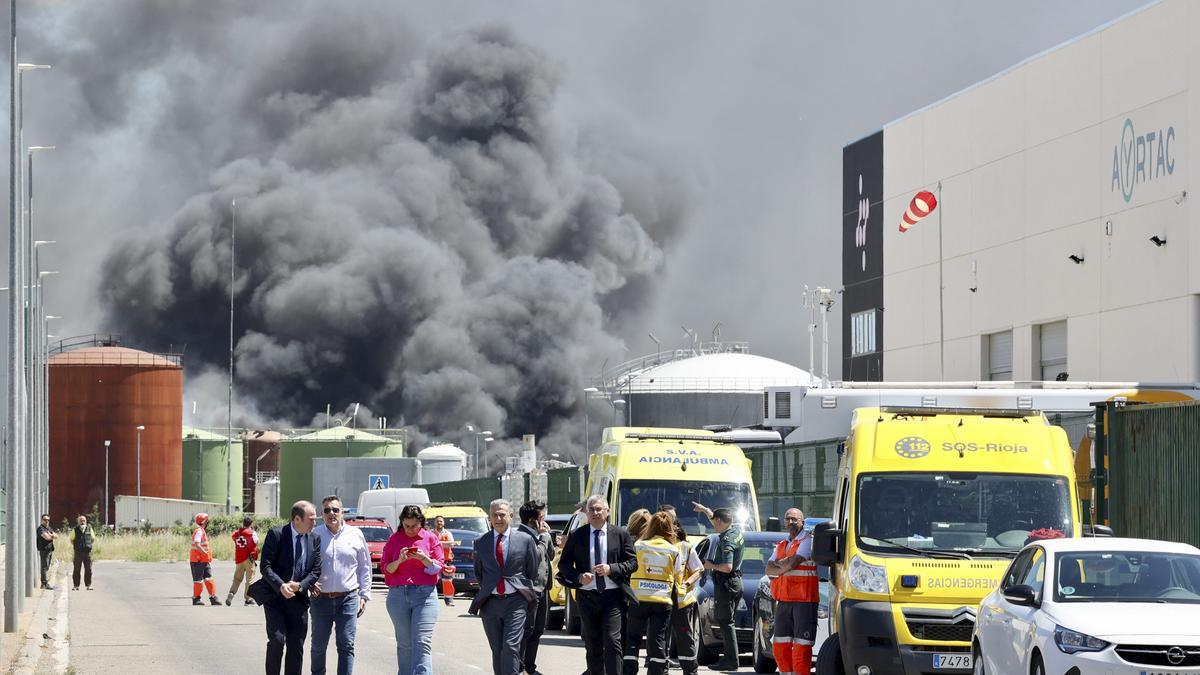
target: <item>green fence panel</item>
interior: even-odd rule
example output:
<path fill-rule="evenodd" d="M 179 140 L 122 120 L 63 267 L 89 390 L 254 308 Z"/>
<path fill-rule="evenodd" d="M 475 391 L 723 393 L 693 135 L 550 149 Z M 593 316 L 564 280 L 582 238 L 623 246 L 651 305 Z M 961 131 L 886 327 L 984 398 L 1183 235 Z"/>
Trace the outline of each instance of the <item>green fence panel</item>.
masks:
<path fill-rule="evenodd" d="M 547 510 L 548 514 L 569 514 L 574 512 L 579 501 L 586 497 L 585 492 L 587 477 L 587 469 L 583 467 L 565 467 L 547 471 L 547 489 L 548 493 Z"/>
<path fill-rule="evenodd" d="M 1200 464 L 1197 440 L 1200 436 L 1200 402 L 1188 402 L 1129 406 L 1110 409 L 1107 450 L 1109 461 L 1109 518 L 1116 535 L 1174 541 L 1200 546 Z"/>
<path fill-rule="evenodd" d="M 838 438 L 799 444 L 754 448 L 744 451 L 752 464 L 752 475 L 758 500 L 760 521 L 765 524 L 767 517 L 781 517 L 787 508 L 800 507 L 808 517 L 828 516 L 832 513 L 834 493 L 839 457 L 837 453 Z"/>
<path fill-rule="evenodd" d="M 486 510 L 490 502 L 501 497 L 501 486 L 498 478 L 492 477 L 481 478 L 458 481 L 431 484 L 420 486 L 427 490 L 431 502 L 472 502 Z"/>

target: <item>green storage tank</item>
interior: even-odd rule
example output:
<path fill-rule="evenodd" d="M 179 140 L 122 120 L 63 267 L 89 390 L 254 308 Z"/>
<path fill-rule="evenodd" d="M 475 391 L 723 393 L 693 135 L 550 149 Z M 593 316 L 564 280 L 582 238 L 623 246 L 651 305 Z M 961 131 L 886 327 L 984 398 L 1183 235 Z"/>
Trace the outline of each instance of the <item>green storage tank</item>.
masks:
<path fill-rule="evenodd" d="M 224 505 L 226 501 L 228 480 L 226 455 L 227 447 L 227 436 L 197 428 L 184 426 L 182 432 L 182 499 L 211 502 Z M 233 505 L 239 510 L 242 506 L 243 447 L 240 440 L 234 440 L 230 446 L 232 471 Z"/>
<path fill-rule="evenodd" d="M 290 518 L 291 505 L 300 500 L 317 500 L 325 495 L 313 495 L 313 459 L 346 457 L 365 458 L 400 458 L 405 457 L 402 430 L 385 430 L 389 437 L 343 426 L 338 426 L 286 438 L 280 442 L 279 461 L 279 476 L 280 482 L 279 503 L 280 517 Z M 390 487 L 407 487 L 394 484 Z"/>

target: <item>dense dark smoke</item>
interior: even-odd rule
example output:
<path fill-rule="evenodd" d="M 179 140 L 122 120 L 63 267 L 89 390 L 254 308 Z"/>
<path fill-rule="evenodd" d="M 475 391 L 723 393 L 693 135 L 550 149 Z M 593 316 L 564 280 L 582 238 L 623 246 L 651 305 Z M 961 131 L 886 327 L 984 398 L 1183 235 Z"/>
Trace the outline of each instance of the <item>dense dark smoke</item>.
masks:
<path fill-rule="evenodd" d="M 133 2 L 76 5 L 71 15 L 43 19 L 53 38 L 39 46 L 78 82 L 78 99 L 93 139 L 134 136 L 132 176 L 153 193 L 149 206 L 116 200 L 150 223 L 131 228 L 121 222 L 130 214 L 95 213 L 114 238 L 102 263 L 101 299 L 109 324 L 136 345 L 186 344 L 189 376 L 204 389 L 189 396 L 224 398 L 214 371 L 227 362 L 231 231 L 236 211 L 236 383 L 242 416 L 304 425 L 331 403 L 337 411 L 352 402 L 427 433 L 452 437 L 468 423 L 493 430 L 499 439 L 528 433 L 572 453 L 584 374 L 622 348 L 613 328 L 644 306 L 669 246 L 687 221 L 688 180 L 652 152 L 638 150 L 620 131 L 588 129 L 582 134 L 556 113 L 556 97 L 564 72 L 504 27 L 486 26 L 422 42 L 391 3 L 277 3 L 206 2 L 201 3 Z"/>

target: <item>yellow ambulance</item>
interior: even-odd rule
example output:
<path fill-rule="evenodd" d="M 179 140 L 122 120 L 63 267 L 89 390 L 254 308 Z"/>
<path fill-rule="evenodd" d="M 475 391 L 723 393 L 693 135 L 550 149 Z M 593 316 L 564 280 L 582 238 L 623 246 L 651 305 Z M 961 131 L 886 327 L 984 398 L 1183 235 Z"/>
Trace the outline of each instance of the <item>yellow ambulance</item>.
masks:
<path fill-rule="evenodd" d="M 817 674 L 970 673 L 973 667 L 970 642 L 978 604 L 997 584 L 1012 558 L 1031 539 L 1081 535 L 1072 451 L 1065 432 L 1037 411 L 936 408 L 885 407 L 856 409 L 839 464 L 833 521 L 817 526 L 814 536 L 814 559 L 832 568 L 829 636 L 819 648 Z"/>
<path fill-rule="evenodd" d="M 751 472 L 751 464 L 740 447 L 707 430 L 621 427 L 605 429 L 601 448 L 592 454 L 587 494 L 605 496 L 611 508 L 610 522 L 623 526 L 634 511 L 645 508 L 653 512 L 662 504 L 675 506 L 678 519 L 690 536 L 700 537 L 715 532 L 707 518 L 693 510 L 692 502 L 698 502 L 710 508 L 729 508 L 733 514 L 735 523 L 747 530 L 759 530 L 757 501 Z"/>
<path fill-rule="evenodd" d="M 694 542 L 714 532 L 707 517 L 694 511 L 692 501 L 714 508 L 730 508 L 736 522 L 745 530 L 760 530 L 757 501 L 749 462 L 739 446 L 709 430 L 639 427 L 605 428 L 601 447 L 591 455 L 587 495 L 603 495 L 611 506 L 610 522 L 623 527 L 634 510 L 645 508 L 654 513 L 660 505 L 669 504 L 675 507 L 678 519 Z M 564 625 L 569 633 L 578 634 L 580 623 L 571 593 L 555 582 L 550 593 L 552 604 L 565 606 L 561 618 L 552 611 L 551 626 Z M 563 538 L 588 521 L 581 511 L 571 517 Z"/>

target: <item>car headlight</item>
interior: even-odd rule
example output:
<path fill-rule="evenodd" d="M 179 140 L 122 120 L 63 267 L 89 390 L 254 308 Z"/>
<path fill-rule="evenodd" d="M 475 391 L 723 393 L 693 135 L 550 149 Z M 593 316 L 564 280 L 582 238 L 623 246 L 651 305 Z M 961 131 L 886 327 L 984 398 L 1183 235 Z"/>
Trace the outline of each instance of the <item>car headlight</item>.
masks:
<path fill-rule="evenodd" d="M 856 590 L 864 593 L 887 594 L 887 580 L 885 567 L 868 563 L 864 561 L 856 555 L 851 559 L 849 567 L 849 578 L 852 585 Z"/>
<path fill-rule="evenodd" d="M 1072 654 L 1078 652 L 1091 652 L 1100 651 L 1108 647 L 1110 643 L 1092 636 L 1075 631 L 1056 625 L 1054 636 L 1055 643 L 1061 651 L 1067 654 Z"/>
<path fill-rule="evenodd" d="M 771 592 L 771 584 L 770 586 L 771 579 L 768 577 L 761 577 L 759 584 L 758 593 L 768 599 L 773 599 Z"/>

